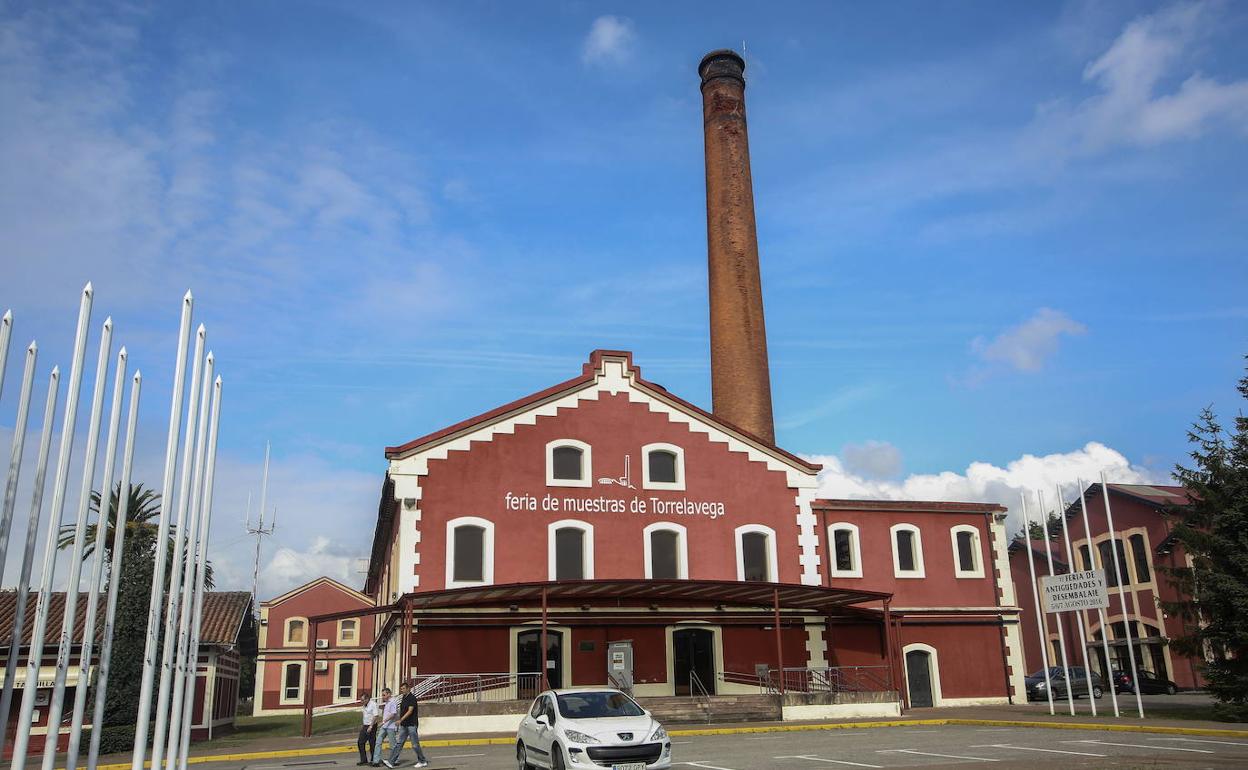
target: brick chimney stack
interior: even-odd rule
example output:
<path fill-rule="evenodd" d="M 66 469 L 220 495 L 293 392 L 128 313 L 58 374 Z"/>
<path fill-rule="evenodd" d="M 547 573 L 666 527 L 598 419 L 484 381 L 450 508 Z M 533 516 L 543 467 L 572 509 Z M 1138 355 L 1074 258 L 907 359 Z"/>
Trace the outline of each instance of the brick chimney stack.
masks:
<path fill-rule="evenodd" d="M 744 59 L 732 50 L 717 50 L 705 55 L 699 66 L 703 103 L 707 207 L 712 395 L 714 415 L 774 444 L 774 429 L 744 97 Z"/>

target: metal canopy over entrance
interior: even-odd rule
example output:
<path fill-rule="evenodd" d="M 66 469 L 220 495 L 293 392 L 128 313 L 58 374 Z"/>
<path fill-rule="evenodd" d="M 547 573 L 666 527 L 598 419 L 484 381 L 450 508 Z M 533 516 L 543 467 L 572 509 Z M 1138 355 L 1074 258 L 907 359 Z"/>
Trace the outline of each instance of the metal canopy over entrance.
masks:
<path fill-rule="evenodd" d="M 312 725 L 315 655 L 313 643 L 320 623 L 371 615 L 391 614 L 406 619 L 400 630 L 400 650 L 411 649 L 405 635 L 410 632 L 411 620 L 418 615 L 457 608 L 540 607 L 541 622 L 537 650 L 549 648 L 548 614 L 551 609 L 592 606 L 600 608 L 682 608 L 706 606 L 718 609 L 764 609 L 772 614 L 778 670 L 784 671 L 780 618 L 782 610 L 827 616 L 861 616 L 874 611 L 858 606 L 870 602 L 881 602 L 891 668 L 891 594 L 820 586 L 745 581 L 697 580 L 616 579 L 612 580 L 570 580 L 481 586 L 406 594 L 394 603 L 363 611 L 352 610 L 309 617 L 305 693 L 304 736 L 310 736 Z M 543 665 L 541 688 L 549 686 Z"/>

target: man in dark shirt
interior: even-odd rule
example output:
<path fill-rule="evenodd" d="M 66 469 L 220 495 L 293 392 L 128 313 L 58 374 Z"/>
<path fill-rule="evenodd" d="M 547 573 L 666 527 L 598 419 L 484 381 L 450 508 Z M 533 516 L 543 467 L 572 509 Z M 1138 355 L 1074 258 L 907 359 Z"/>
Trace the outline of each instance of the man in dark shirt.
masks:
<path fill-rule="evenodd" d="M 406 691 L 401 700 L 399 708 L 399 725 L 397 735 L 397 739 L 390 757 L 385 763 L 387 767 L 393 768 L 397 766 L 401 751 L 408 738 L 410 737 L 417 761 L 412 767 L 417 768 L 425 768 L 429 763 L 420 744 L 418 733 L 418 703 L 416 693 L 417 686 L 415 682 L 410 682 L 405 686 Z"/>

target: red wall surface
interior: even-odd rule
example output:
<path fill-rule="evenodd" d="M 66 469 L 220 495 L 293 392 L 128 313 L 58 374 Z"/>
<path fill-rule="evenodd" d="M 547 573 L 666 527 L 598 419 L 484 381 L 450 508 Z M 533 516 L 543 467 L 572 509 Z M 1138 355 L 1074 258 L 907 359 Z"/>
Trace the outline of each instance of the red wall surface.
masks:
<path fill-rule="evenodd" d="M 473 443 L 471 452 L 457 451 L 429 463 L 429 474 L 422 479 L 419 591 L 438 590 L 445 586 L 446 521 L 463 515 L 478 516 L 492 521 L 496 527 L 494 583 L 541 581 L 548 579 L 547 524 L 564 519 L 584 520 L 595 527 L 595 578 L 638 578 L 644 576 L 643 527 L 659 521 L 675 522 L 688 528 L 690 579 L 737 579 L 734 528 L 746 524 L 763 524 L 776 530 L 780 582 L 800 582 L 796 493 L 787 486 L 785 476 L 726 448 L 620 395 L 602 394 L 597 401 L 580 401 L 580 406 L 494 437 L 492 441 Z M 650 513 L 570 513 L 541 510 L 541 502 L 549 493 L 559 498 L 609 498 L 630 503 L 655 498 L 664 500 L 723 501 L 726 514 L 716 519 L 706 515 L 657 516 Z M 563 437 L 591 443 L 593 488 L 546 487 L 546 443 Z M 642 489 L 642 446 L 656 441 L 683 447 L 686 485 L 684 492 Z M 597 484 L 597 478 L 623 476 L 625 455 L 630 456 L 633 490 Z M 538 502 L 538 511 L 505 509 L 504 498 L 507 493 L 533 496 Z"/>
<path fill-rule="evenodd" d="M 904 622 L 901 629 L 901 647 L 913 643 L 925 643 L 937 649 L 940 681 L 943 698 L 985 697 L 1002 697 L 1009 694 L 1001 652 L 1001 631 L 998 625 L 979 625 L 927 624 L 917 620 Z"/>

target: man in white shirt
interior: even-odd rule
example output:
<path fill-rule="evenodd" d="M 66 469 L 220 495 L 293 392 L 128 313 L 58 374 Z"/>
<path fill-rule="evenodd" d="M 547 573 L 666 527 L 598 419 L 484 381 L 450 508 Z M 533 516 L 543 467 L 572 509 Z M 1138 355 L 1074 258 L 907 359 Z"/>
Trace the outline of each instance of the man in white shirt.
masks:
<path fill-rule="evenodd" d="M 366 766 L 371 764 L 371 756 L 375 750 L 378 730 L 381 721 L 382 711 L 381 707 L 367 690 L 361 690 L 360 699 L 362 710 L 362 725 L 357 742 L 360 759 L 356 766 Z"/>
<path fill-rule="evenodd" d="M 399 718 L 399 699 L 391 697 L 391 691 L 388 687 L 382 690 L 381 703 L 381 719 L 375 742 L 371 766 L 380 768 L 383 749 L 383 739 L 388 740 L 388 744 L 392 749 L 396 744 L 396 734 Z"/>

